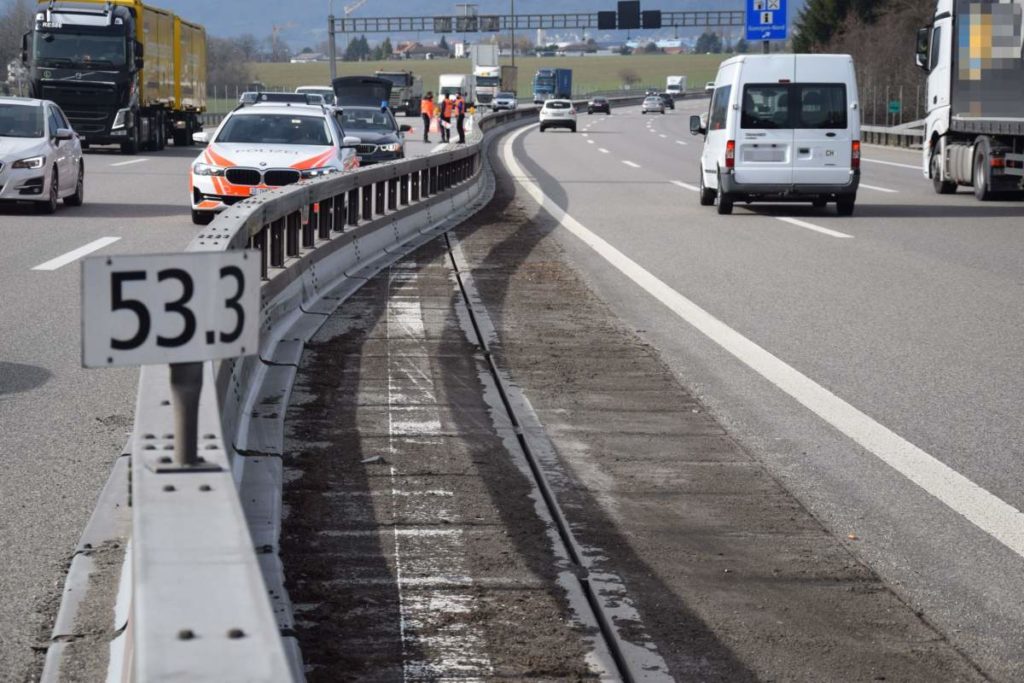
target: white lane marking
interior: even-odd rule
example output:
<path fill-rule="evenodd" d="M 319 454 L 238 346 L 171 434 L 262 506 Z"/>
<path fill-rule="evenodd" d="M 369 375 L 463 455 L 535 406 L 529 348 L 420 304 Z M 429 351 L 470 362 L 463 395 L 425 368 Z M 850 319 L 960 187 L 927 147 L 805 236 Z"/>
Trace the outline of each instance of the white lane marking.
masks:
<path fill-rule="evenodd" d="M 684 189 L 692 191 L 699 192 L 699 187 L 679 181 L 673 180 L 671 183 Z"/>
<path fill-rule="evenodd" d="M 149 158 L 142 158 L 126 161 L 110 164 L 111 167 L 118 167 L 131 165 L 146 162 L 150 160 Z"/>
<path fill-rule="evenodd" d="M 34 267 L 30 270 L 39 271 L 54 271 L 87 255 L 93 252 L 103 248 L 120 240 L 120 237 L 103 237 L 48 261 Z"/>
<path fill-rule="evenodd" d="M 587 140 L 588 144 L 594 144 L 596 143 L 592 140 Z"/>
<path fill-rule="evenodd" d="M 898 191 L 896 190 L 860 183 L 859 186 L 860 187 L 868 189 L 885 193 L 898 193 Z"/>
<path fill-rule="evenodd" d="M 583 135 L 581 136 L 585 138 L 589 137 L 588 133 L 584 132 L 580 134 Z"/>
<path fill-rule="evenodd" d="M 879 164 L 911 169 L 916 170 L 921 170 L 921 166 L 887 161 L 865 158 L 862 157 L 862 162 L 874 163 Z"/>
<path fill-rule="evenodd" d="M 803 228 L 834 237 L 845 239 L 853 239 L 852 235 L 832 230 L 809 223 L 798 219 L 787 217 L 777 217 L 778 220 Z"/>
<path fill-rule="evenodd" d="M 675 143 L 681 145 L 686 146 L 688 143 L 684 141 L 680 140 L 676 140 Z"/>
<path fill-rule="evenodd" d="M 667 138 L 668 136 L 664 134 L 660 134 L 658 135 L 662 138 Z"/>
<path fill-rule="evenodd" d="M 640 168 L 640 166 L 634 162 L 623 160 L 622 163 L 631 167 L 636 168 Z"/>
<path fill-rule="evenodd" d="M 678 316 L 750 368 L 933 497 L 1020 556 L 1024 557 L 1024 514 L 851 405 L 728 326 L 677 292 L 560 209 L 526 174 L 512 154 L 512 145 L 528 128 L 512 135 L 503 145 L 503 160 L 519 184 L 559 223 Z"/>
<path fill-rule="evenodd" d="M 599 150 L 601 153 L 608 154 L 610 153 L 609 150 L 608 150 L 604 148 L 599 148 Z"/>

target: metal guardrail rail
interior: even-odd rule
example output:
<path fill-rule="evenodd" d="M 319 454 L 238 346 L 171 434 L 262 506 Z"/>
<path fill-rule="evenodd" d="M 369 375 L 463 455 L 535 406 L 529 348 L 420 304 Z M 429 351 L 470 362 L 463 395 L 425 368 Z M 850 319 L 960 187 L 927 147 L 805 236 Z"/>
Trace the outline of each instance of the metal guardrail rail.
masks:
<path fill-rule="evenodd" d="M 868 143 L 902 147 L 920 147 L 923 143 L 925 134 L 924 125 L 924 120 L 919 120 L 892 127 L 865 125 L 861 126 L 862 141 Z"/>

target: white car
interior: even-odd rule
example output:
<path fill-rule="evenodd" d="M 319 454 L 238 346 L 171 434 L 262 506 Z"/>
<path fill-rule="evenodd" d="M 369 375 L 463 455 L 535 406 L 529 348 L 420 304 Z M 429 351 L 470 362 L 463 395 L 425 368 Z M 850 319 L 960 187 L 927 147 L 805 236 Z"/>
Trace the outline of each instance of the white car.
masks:
<path fill-rule="evenodd" d="M 336 97 L 333 89 L 329 86 L 301 86 L 296 88 L 295 93 L 306 94 L 317 94 L 322 96 L 326 104 L 334 105 L 336 101 Z"/>
<path fill-rule="evenodd" d="M 40 213 L 54 213 L 61 198 L 68 206 L 80 206 L 84 200 L 84 163 L 80 140 L 58 106 L 50 101 L 32 99 L 0 97 L 0 201 L 33 202 Z"/>
<path fill-rule="evenodd" d="M 227 116 L 209 141 L 204 133 L 196 133 L 194 140 L 209 145 L 192 164 L 190 175 L 190 197 L 193 222 L 199 225 L 209 224 L 218 212 L 237 202 L 278 187 L 355 168 L 360 164 L 355 150 L 361 139 L 345 135 L 331 109 L 314 105 L 266 103 L 236 109 Z"/>
<path fill-rule="evenodd" d="M 539 114 L 539 127 L 542 134 L 547 128 L 560 127 L 568 128 L 571 132 L 575 133 L 577 128 L 577 114 L 573 101 L 566 99 L 549 99 L 544 102 Z"/>
<path fill-rule="evenodd" d="M 715 89 L 715 83 L 714 81 L 710 81 L 706 83 L 704 90 L 707 93 L 713 93 Z"/>
<path fill-rule="evenodd" d="M 511 92 L 499 92 L 495 98 L 492 105 L 494 111 L 505 110 L 513 110 L 517 109 L 518 105 L 516 94 Z"/>

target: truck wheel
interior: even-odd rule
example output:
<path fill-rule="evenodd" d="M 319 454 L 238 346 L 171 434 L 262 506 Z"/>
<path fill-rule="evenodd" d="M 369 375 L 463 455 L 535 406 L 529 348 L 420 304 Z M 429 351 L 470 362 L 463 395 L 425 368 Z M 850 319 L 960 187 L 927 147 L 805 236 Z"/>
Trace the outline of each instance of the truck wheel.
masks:
<path fill-rule="evenodd" d="M 978 154 L 975 161 L 973 182 L 974 194 L 977 200 L 982 201 L 988 201 L 993 198 L 993 194 L 991 190 L 987 170 L 987 155 L 983 152 Z"/>
<path fill-rule="evenodd" d="M 183 129 L 174 128 L 172 135 L 173 141 L 175 147 L 183 147 L 187 145 L 186 136 L 186 131 Z"/>
<path fill-rule="evenodd" d="M 139 149 L 139 130 L 138 125 L 134 126 L 129 134 L 129 139 L 121 143 L 121 153 L 127 155 L 134 155 L 138 153 Z"/>
<path fill-rule="evenodd" d="M 939 154 L 937 153 L 932 155 L 930 163 L 930 172 L 934 191 L 938 194 L 952 194 L 956 192 L 957 186 L 956 182 L 941 180 L 941 168 L 939 160 Z"/>
<path fill-rule="evenodd" d="M 855 196 L 845 196 L 843 197 L 839 197 L 836 204 L 838 216 L 850 216 L 854 213 L 855 201 Z"/>

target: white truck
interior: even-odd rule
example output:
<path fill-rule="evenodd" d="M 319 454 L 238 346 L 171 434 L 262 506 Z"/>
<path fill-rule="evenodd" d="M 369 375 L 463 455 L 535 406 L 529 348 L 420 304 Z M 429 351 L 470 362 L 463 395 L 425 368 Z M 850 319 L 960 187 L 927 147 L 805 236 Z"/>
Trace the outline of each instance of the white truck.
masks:
<path fill-rule="evenodd" d="M 473 106 L 476 101 L 475 85 L 473 76 L 469 74 L 441 74 L 439 77 L 439 85 L 438 90 L 439 96 L 437 102 L 440 106 L 441 97 L 447 97 L 452 94 L 462 93 L 468 106 Z"/>
<path fill-rule="evenodd" d="M 507 65 L 500 66 L 478 66 L 474 68 L 474 77 L 476 92 L 476 104 L 490 108 L 499 92 L 517 92 L 517 75 L 518 67 Z"/>
<path fill-rule="evenodd" d="M 955 192 L 958 186 L 972 186 L 976 199 L 991 200 L 996 194 L 1024 190 L 1024 61 L 1022 57 L 1022 17 L 1024 13 L 1024 0 L 993 2 L 973 0 L 938 0 L 932 24 L 918 30 L 916 62 L 927 74 L 927 113 L 923 151 L 923 172 L 939 195 Z"/>
<path fill-rule="evenodd" d="M 669 75 L 666 80 L 666 87 L 665 92 L 674 97 L 680 98 L 685 95 L 687 88 L 687 76 L 683 75 Z"/>

